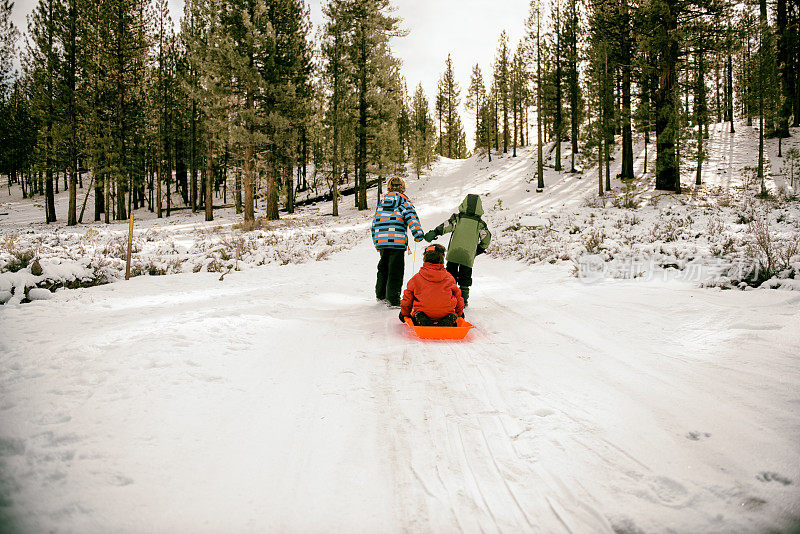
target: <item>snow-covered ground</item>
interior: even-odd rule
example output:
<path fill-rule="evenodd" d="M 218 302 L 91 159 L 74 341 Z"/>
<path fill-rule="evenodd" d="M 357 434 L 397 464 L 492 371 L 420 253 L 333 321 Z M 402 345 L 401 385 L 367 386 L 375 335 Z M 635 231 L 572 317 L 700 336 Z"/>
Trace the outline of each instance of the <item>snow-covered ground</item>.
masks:
<path fill-rule="evenodd" d="M 409 190 L 426 230 L 443 221 L 468 191 L 483 194 L 497 249 L 478 259 L 467 318 L 477 326 L 463 343 L 423 342 L 408 334 L 394 311 L 373 299 L 376 256 L 368 237 L 369 215 L 348 209 L 339 221 L 325 216 L 326 205 L 309 208 L 273 227 L 246 234 L 249 257 L 213 257 L 232 266 L 209 269 L 204 252 L 223 240 L 240 239 L 230 212 L 209 224 L 183 213 L 168 223 L 144 221 L 141 252 L 158 264 L 163 241 L 174 240 L 177 258 L 194 266 L 169 276 L 138 276 L 127 282 L 56 292 L 50 300 L 0 306 L 0 524 L 21 532 L 526 532 L 756 532 L 789 530 L 800 518 L 800 293 L 793 291 L 727 291 L 699 287 L 709 272 L 685 268 L 693 257 L 733 259 L 747 248 L 748 226 L 738 222 L 740 177 L 745 149 L 712 151 L 707 186 L 678 200 L 641 191 L 637 210 L 593 207 L 597 176 L 589 170 L 580 178 L 547 171 L 545 193 L 531 193 L 532 151 L 523 148 L 519 157 L 440 162 L 427 178 L 409 180 Z M 661 254 L 645 276 L 575 278 L 573 263 L 588 251 L 606 260 Z M 23 218 L 29 205 L 11 203 L 0 209 L 18 216 L 0 221 L 2 234 L 79 243 L 88 228 L 48 230 Z M 779 240 L 797 238 L 798 203 L 753 205 L 770 216 Z M 127 231 L 122 222 L 108 229 L 99 224 L 74 261 L 103 255 L 102 246 Z M 741 240 L 730 256 L 716 255 L 709 229 L 712 218 L 719 234 Z M 654 234 L 652 228 L 673 216 L 685 220 L 672 234 Z M 421 247 L 407 258 L 406 280 L 420 264 Z M 292 252 L 290 261 L 272 260 L 278 242 Z M 741 126 L 737 143 L 752 143 L 753 134 Z M 601 229 L 605 245 L 586 242 Z M 709 142 L 725 144 L 723 128 Z M 553 254 L 536 252 L 549 241 Z"/>

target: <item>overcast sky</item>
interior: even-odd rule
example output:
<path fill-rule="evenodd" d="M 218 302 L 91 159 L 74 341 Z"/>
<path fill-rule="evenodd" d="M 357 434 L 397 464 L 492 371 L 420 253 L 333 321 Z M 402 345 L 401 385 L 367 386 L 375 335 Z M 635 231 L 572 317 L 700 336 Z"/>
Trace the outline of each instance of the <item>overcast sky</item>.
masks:
<path fill-rule="evenodd" d="M 529 0 L 391 0 L 397 14 L 402 20 L 402 26 L 410 32 L 406 37 L 394 39 L 392 45 L 395 55 L 403 61 L 403 72 L 408 83 L 409 93 L 413 94 L 417 84 L 421 82 L 429 101 L 433 105 L 436 83 L 443 70 L 448 53 L 452 55 L 456 75 L 462 90 L 462 118 L 471 150 L 474 133 L 474 116 L 465 110 L 463 105 L 473 64 L 479 63 L 487 84 L 500 33 L 504 29 L 508 32 L 512 51 L 524 33 L 524 23 L 529 7 Z M 32 10 L 37 0 L 16 0 L 12 18 L 21 30 L 27 28 L 26 17 Z M 322 22 L 321 0 L 309 0 L 312 21 L 316 29 Z M 179 19 L 183 10 L 183 0 L 168 0 L 175 20 Z"/>

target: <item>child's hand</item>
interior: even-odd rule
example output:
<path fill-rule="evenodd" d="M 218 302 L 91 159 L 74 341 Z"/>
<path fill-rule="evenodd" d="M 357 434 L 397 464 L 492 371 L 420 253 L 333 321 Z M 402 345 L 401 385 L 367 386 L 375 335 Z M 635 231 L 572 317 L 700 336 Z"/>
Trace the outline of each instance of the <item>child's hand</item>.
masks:
<path fill-rule="evenodd" d="M 401 311 L 399 314 L 399 319 L 401 323 L 405 323 L 405 317 Z"/>
<path fill-rule="evenodd" d="M 424 235 L 424 239 L 428 242 L 432 242 L 436 237 L 436 233 L 435 230 L 430 230 Z"/>

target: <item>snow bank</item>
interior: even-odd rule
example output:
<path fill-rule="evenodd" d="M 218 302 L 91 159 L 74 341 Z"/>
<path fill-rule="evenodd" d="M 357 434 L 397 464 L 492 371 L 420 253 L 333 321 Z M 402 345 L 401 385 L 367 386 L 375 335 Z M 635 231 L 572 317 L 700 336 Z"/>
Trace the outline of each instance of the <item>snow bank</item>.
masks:
<path fill-rule="evenodd" d="M 296 264 L 326 259 L 332 254 L 352 247 L 368 235 L 365 228 L 329 228 L 319 225 L 300 228 L 288 224 L 276 225 L 274 229 L 242 230 L 232 225 L 207 227 L 199 225 L 177 231 L 174 227 L 152 227 L 135 231 L 132 247 L 131 276 L 172 274 L 186 272 L 228 272 L 248 269 L 268 264 Z M 93 226 L 88 229 L 30 229 L 24 233 L 6 232 L 0 240 L 0 303 L 12 300 L 3 296 L 8 292 L 24 301 L 30 300 L 30 288 L 57 289 L 63 287 L 72 288 L 103 284 L 124 278 L 126 265 L 127 245 L 126 236 L 120 227 Z M 38 275 L 35 263 L 37 259 L 41 271 Z"/>
<path fill-rule="evenodd" d="M 573 262 L 576 276 L 583 277 L 599 270 L 605 278 L 632 278 L 651 277 L 668 269 L 679 271 L 683 279 L 709 287 L 737 287 L 741 284 L 784 289 L 795 289 L 797 285 L 786 280 L 800 279 L 800 209 L 797 202 L 755 201 L 744 197 L 726 198 L 726 206 L 712 205 L 707 197 L 699 203 L 672 198 L 633 209 L 627 209 L 588 202 L 583 206 L 550 213 L 494 218 L 493 222 L 502 228 L 495 236 L 489 252 L 498 257 L 514 259 L 528 263 Z M 763 281 L 770 262 L 773 270 L 781 270 L 779 277 Z"/>

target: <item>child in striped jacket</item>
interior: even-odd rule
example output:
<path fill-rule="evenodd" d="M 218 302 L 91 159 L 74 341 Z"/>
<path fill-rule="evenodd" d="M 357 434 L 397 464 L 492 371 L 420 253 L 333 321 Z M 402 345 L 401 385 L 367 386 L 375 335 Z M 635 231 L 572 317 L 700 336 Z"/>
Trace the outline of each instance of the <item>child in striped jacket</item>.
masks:
<path fill-rule="evenodd" d="M 375 293 L 378 300 L 387 300 L 390 306 L 399 306 L 404 272 L 404 256 L 409 244 L 406 232 L 410 229 L 416 241 L 422 241 L 424 234 L 418 216 L 412 203 L 405 195 L 405 183 L 401 177 L 392 177 L 388 183 L 388 192 L 380 201 L 373 217 L 372 228 L 372 240 L 380 256 L 377 272 L 377 277 Z"/>

